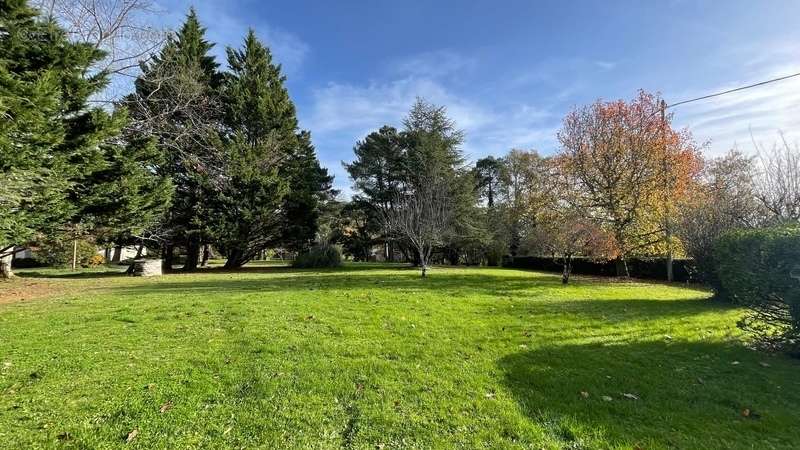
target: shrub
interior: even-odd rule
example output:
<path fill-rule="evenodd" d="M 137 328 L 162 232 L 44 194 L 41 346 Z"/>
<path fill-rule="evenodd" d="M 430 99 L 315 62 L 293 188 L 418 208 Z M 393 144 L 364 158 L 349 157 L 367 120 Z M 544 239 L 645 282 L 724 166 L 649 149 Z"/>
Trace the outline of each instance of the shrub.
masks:
<path fill-rule="evenodd" d="M 54 267 L 66 267 L 71 265 L 73 256 L 73 240 L 66 238 L 57 237 L 53 238 L 49 238 L 41 242 L 35 254 L 38 261 L 44 265 Z M 97 249 L 93 242 L 85 240 L 77 240 L 77 262 L 80 267 L 89 267 L 91 261 L 97 254 Z"/>
<path fill-rule="evenodd" d="M 715 245 L 717 268 L 716 272 L 721 284 L 721 295 L 734 302 L 746 306 L 749 311 L 739 323 L 739 327 L 751 334 L 759 347 L 771 350 L 783 350 L 795 354 L 800 354 L 800 227 L 791 226 L 752 230 L 741 230 L 728 233 L 722 236 Z"/>
<path fill-rule="evenodd" d="M 86 268 L 87 267 L 97 267 L 102 265 L 106 262 L 104 256 L 95 253 L 95 254 L 88 258 L 88 259 L 85 263 Z"/>
<path fill-rule="evenodd" d="M 337 267 L 342 266 L 342 256 L 341 251 L 337 246 L 331 245 L 319 245 L 313 247 L 306 252 L 299 255 L 293 262 L 293 266 L 299 268 L 314 268 Z"/>
<path fill-rule="evenodd" d="M 16 269 L 27 268 L 35 268 L 43 266 L 41 262 L 35 258 L 31 257 L 27 258 L 14 258 L 12 262 L 12 267 Z"/>

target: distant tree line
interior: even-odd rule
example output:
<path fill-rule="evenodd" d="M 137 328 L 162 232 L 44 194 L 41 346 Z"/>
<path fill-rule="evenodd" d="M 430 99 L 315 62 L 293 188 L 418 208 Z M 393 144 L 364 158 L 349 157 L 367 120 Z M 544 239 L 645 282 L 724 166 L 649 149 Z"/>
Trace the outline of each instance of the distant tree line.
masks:
<path fill-rule="evenodd" d="M 696 260 L 695 279 L 714 284 L 713 244 L 725 231 L 799 222 L 800 207 L 800 150 L 784 141 L 771 150 L 762 149 L 753 157 L 734 150 L 721 157 L 706 158 L 688 130 L 676 130 L 660 96 L 642 92 L 630 101 L 597 102 L 568 113 L 558 134 L 559 148 L 547 157 L 534 150 L 512 150 L 502 157 L 488 156 L 468 165 L 460 146 L 465 136 L 447 116 L 445 109 L 418 99 L 399 130 L 386 124 L 354 145 L 355 160 L 344 165 L 352 180 L 354 195 L 341 209 L 337 239 L 356 261 L 377 257 L 416 262 L 424 270 L 431 260 L 442 263 L 499 265 L 503 256 L 534 255 L 553 257 L 564 263 L 564 282 L 568 280 L 574 256 L 617 261 L 618 275 L 627 275 L 627 258 L 687 256 Z"/>

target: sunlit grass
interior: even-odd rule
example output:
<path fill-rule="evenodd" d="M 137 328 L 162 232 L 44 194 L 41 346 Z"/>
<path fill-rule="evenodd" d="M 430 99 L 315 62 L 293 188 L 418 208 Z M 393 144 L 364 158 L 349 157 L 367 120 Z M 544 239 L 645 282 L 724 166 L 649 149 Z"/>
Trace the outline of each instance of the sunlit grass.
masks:
<path fill-rule="evenodd" d="M 710 300 L 707 291 L 676 286 L 579 278 L 565 288 L 556 275 L 499 269 L 434 269 L 425 281 L 412 269 L 374 264 L 319 271 L 274 267 L 270 263 L 231 273 L 217 269 L 152 278 L 31 270 L 26 274 L 60 289 L 60 294 L 34 301 L 0 304 L 0 448 L 62 447 L 67 448 L 151 447 L 162 448 L 432 448 L 599 448 L 794 448 L 800 440 L 800 362 L 784 357 L 771 357 L 744 348 L 735 324 L 740 311 Z"/>

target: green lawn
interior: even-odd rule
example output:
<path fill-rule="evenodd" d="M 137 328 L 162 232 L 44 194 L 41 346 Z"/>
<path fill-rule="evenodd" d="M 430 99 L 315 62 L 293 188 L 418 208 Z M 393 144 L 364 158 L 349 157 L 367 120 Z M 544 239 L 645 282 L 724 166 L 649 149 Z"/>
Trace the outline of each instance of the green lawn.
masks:
<path fill-rule="evenodd" d="M 147 279 L 123 277 L 101 272 L 79 273 L 32 270 L 0 290 L 27 283 L 43 292 L 56 292 L 45 298 L 0 304 L 0 448 L 416 448 L 797 448 L 800 444 L 800 361 L 761 354 L 745 348 L 734 325 L 741 311 L 711 301 L 703 290 L 661 284 L 627 283 L 576 277 L 572 285 L 563 288 L 557 275 L 498 269 L 434 269 L 424 281 L 412 269 L 375 265 L 354 265 L 334 271 L 304 271 L 267 265 L 232 273 L 212 270 Z"/>

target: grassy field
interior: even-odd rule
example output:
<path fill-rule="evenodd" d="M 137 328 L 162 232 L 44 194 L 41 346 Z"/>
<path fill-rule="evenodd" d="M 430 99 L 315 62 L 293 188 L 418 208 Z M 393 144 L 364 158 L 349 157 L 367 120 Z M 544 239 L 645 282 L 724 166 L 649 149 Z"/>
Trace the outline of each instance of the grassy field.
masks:
<path fill-rule="evenodd" d="M 744 347 L 734 324 L 741 311 L 709 300 L 707 291 L 677 286 L 578 278 L 568 287 L 561 286 L 557 275 L 498 269 L 437 268 L 423 281 L 413 269 L 362 264 L 332 271 L 304 271 L 278 267 L 254 267 L 234 273 L 213 270 L 148 279 L 123 277 L 100 271 L 80 273 L 34 270 L 19 273 L 23 278 L 0 286 L 7 295 L 0 305 L 0 448 L 529 448 L 798 448 L 800 441 L 800 361 L 757 353 Z"/>

